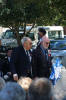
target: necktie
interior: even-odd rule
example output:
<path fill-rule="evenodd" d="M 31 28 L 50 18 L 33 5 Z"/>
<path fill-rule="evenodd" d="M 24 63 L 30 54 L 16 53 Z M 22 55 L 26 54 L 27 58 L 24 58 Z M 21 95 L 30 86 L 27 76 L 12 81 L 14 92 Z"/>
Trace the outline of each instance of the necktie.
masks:
<path fill-rule="evenodd" d="M 31 77 L 32 75 L 32 71 L 31 60 L 32 59 L 30 54 L 29 51 L 26 50 L 26 54 L 30 63 L 30 68 L 28 72 L 30 74 L 27 76 Z"/>
<path fill-rule="evenodd" d="M 8 57 L 8 61 L 10 62 L 10 57 Z"/>
<path fill-rule="evenodd" d="M 26 50 L 26 54 L 30 62 L 31 62 L 31 57 L 29 51 Z"/>
<path fill-rule="evenodd" d="M 45 54 L 48 61 L 48 50 L 45 50 Z"/>
<path fill-rule="evenodd" d="M 26 49 L 26 55 L 28 55 L 28 51 Z"/>

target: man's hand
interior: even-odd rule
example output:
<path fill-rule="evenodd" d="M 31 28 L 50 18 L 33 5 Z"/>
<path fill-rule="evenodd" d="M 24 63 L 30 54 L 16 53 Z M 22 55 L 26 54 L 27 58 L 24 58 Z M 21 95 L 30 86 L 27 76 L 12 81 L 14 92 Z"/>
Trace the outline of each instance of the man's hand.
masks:
<path fill-rule="evenodd" d="M 14 81 L 18 81 L 18 75 L 17 74 L 13 74 L 13 77 Z"/>

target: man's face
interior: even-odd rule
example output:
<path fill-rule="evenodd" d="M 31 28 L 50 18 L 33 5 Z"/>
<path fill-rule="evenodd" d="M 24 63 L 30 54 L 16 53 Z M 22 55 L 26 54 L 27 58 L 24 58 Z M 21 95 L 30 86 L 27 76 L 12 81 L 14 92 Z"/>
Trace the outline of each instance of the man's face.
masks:
<path fill-rule="evenodd" d="M 42 32 L 38 32 L 38 39 L 39 39 L 43 37 L 43 33 Z"/>
<path fill-rule="evenodd" d="M 12 50 L 8 50 L 8 54 L 7 52 L 8 57 L 11 57 Z"/>
<path fill-rule="evenodd" d="M 50 42 L 51 41 L 44 41 L 43 43 L 43 47 L 46 49 L 48 49 Z"/>
<path fill-rule="evenodd" d="M 32 42 L 31 39 L 28 39 L 24 44 L 26 50 L 30 50 L 32 46 Z"/>

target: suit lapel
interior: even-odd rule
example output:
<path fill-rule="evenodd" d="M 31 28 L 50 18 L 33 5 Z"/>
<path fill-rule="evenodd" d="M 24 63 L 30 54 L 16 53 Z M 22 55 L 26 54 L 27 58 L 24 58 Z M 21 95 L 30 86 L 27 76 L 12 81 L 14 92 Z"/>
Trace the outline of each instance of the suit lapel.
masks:
<path fill-rule="evenodd" d="M 26 52 L 24 48 L 22 47 L 23 58 L 26 59 L 24 60 L 30 62 L 27 55 L 26 56 Z"/>

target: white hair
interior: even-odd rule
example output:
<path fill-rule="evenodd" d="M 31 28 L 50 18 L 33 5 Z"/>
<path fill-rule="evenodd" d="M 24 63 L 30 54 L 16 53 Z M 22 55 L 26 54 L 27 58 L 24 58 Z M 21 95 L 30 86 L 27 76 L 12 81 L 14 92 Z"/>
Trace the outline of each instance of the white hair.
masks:
<path fill-rule="evenodd" d="M 46 35 L 42 37 L 42 41 L 40 42 L 50 41 L 50 40 Z"/>
<path fill-rule="evenodd" d="M 21 40 L 22 46 L 27 40 L 31 39 L 28 37 L 23 37 Z"/>
<path fill-rule="evenodd" d="M 32 79 L 28 77 L 22 77 L 18 80 L 18 84 L 23 88 L 24 88 L 24 90 L 28 91 L 28 89 L 32 81 Z"/>

